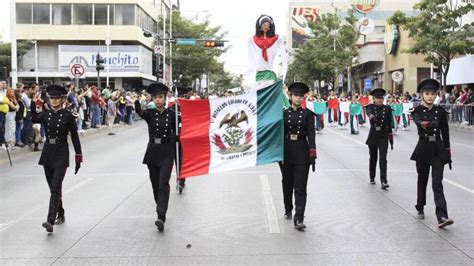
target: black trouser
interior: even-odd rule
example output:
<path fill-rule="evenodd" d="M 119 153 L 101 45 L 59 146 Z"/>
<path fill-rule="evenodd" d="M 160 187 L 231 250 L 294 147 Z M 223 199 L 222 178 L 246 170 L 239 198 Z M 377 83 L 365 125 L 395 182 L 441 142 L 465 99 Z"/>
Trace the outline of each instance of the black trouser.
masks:
<path fill-rule="evenodd" d="M 148 165 L 149 172 L 153 190 L 154 197 L 156 205 L 156 211 L 158 215 L 158 218 L 164 222 L 166 219 L 166 212 L 167 212 L 170 193 L 170 187 L 169 182 L 172 170 L 173 164 L 168 164 L 170 165 L 166 165 L 158 166 Z"/>
<path fill-rule="evenodd" d="M 179 163 L 178 161 L 177 163 L 175 158 L 175 162 L 179 170 L 179 173 L 181 173 L 182 159 L 183 159 L 182 148 L 180 142 L 178 142 L 179 154 Z M 184 178 L 182 179 L 178 179 L 179 181 L 179 185 L 184 186 L 185 186 L 185 183 L 186 179 Z"/>
<path fill-rule="evenodd" d="M 441 217 L 448 218 L 447 206 L 443 190 L 442 182 L 443 178 L 444 165 L 438 157 L 434 157 L 431 164 L 428 163 L 418 162 L 416 164 L 418 174 L 417 189 L 417 205 L 415 206 L 417 210 L 423 210 L 423 208 L 426 204 L 426 189 L 429 177 L 430 165 L 432 169 L 432 186 L 434 197 L 435 204 L 436 208 L 436 215 L 439 221 Z"/>
<path fill-rule="evenodd" d="M 388 141 L 386 144 L 385 142 L 377 146 L 369 146 L 369 153 L 370 157 L 369 162 L 369 172 L 370 180 L 374 180 L 376 175 L 376 170 L 378 155 L 379 155 L 380 178 L 380 179 L 382 183 L 387 183 L 387 159 L 386 159 L 388 147 Z"/>
<path fill-rule="evenodd" d="M 62 184 L 67 168 L 68 167 L 52 167 L 44 166 L 44 170 L 47 182 L 50 189 L 50 199 L 48 215 L 47 217 L 47 221 L 54 225 L 55 220 L 58 214 L 60 215 L 64 215 L 64 212 L 62 200 Z"/>
<path fill-rule="evenodd" d="M 285 210 L 287 213 L 292 211 L 293 207 L 292 198 L 293 200 L 293 191 L 294 189 L 295 201 L 295 212 L 294 219 L 299 221 L 303 221 L 304 217 L 306 201 L 307 197 L 307 185 L 309 170 L 309 164 L 301 164 L 279 163 L 282 174 L 282 183 L 284 200 Z"/>

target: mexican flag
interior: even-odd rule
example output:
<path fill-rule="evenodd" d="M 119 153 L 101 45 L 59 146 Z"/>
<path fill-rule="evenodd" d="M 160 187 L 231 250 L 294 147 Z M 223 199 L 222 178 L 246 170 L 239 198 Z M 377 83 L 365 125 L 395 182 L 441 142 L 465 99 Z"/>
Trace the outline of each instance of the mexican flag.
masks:
<path fill-rule="evenodd" d="M 182 126 L 180 139 L 183 158 L 180 176 L 182 178 L 245 168 L 276 162 L 283 160 L 283 110 L 281 102 L 283 97 L 282 82 L 280 81 L 272 85 L 237 96 L 202 100 L 180 100 L 182 120 Z"/>

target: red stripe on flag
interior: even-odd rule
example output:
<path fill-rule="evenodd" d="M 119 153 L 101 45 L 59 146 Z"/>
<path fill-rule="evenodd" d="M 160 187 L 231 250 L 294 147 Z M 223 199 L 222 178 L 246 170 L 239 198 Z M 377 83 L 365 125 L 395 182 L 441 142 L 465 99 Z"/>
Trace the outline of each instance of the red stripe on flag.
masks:
<path fill-rule="evenodd" d="M 182 166 L 180 176 L 185 177 L 204 175 L 209 172 L 210 158 L 210 142 L 209 138 L 210 118 L 210 108 L 208 100 L 186 100 L 180 100 L 182 120 L 182 128 L 180 140 L 182 146 L 183 158 Z"/>

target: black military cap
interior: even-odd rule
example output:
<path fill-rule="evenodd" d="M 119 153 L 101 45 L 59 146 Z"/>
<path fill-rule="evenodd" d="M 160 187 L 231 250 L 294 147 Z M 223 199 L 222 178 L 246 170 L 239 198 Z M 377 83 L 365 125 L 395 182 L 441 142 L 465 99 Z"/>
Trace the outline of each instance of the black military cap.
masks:
<path fill-rule="evenodd" d="M 177 87 L 178 96 L 182 96 L 188 93 L 191 89 L 192 88 L 181 87 Z"/>
<path fill-rule="evenodd" d="M 305 94 L 309 91 L 309 87 L 304 83 L 300 82 L 295 82 L 288 87 L 288 91 L 291 93 L 298 94 Z"/>
<path fill-rule="evenodd" d="M 386 93 L 387 92 L 383 89 L 381 88 L 377 88 L 373 90 L 370 93 L 371 96 L 376 97 L 383 97 Z"/>
<path fill-rule="evenodd" d="M 435 91 L 439 90 L 440 86 L 440 84 L 437 80 L 433 79 L 425 79 L 419 84 L 417 88 L 417 92 L 420 92 L 428 90 L 431 91 Z"/>
<path fill-rule="evenodd" d="M 54 85 L 49 85 L 46 89 L 46 91 L 50 98 L 51 97 L 61 97 L 66 95 L 67 94 L 67 90 L 63 87 L 62 86 L 53 84 Z"/>
<path fill-rule="evenodd" d="M 147 88 L 147 92 L 151 95 L 162 94 L 166 94 L 169 90 L 169 88 L 165 85 L 162 83 L 151 83 Z"/>

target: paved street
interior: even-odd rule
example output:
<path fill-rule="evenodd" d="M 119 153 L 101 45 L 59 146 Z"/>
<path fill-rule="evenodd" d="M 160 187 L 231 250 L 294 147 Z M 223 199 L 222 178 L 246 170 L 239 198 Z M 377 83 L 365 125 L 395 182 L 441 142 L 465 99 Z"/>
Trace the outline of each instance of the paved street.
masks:
<path fill-rule="evenodd" d="M 446 169 L 444 186 L 451 218 L 456 222 L 443 231 L 437 228 L 432 192 L 429 184 L 425 221 L 415 220 L 416 184 L 415 164 L 409 157 L 417 140 L 414 126 L 408 131 L 400 131 L 395 137 L 395 150 L 388 153 L 388 176 L 391 189 L 382 192 L 377 179 L 377 186 L 368 185 L 368 150 L 364 143 L 369 127 L 362 127 L 360 135 L 351 136 L 347 130 L 328 127 L 317 138 L 318 156 L 316 173 L 310 174 L 305 222 L 309 228 L 304 232 L 295 231 L 291 222 L 284 219 L 280 172 L 276 164 L 227 173 L 189 178 L 185 192 L 181 196 L 172 190 L 165 232 L 159 234 L 154 224 L 156 216 L 151 187 L 146 166 L 141 164 L 147 140 L 147 131 L 144 121 L 134 126 L 120 128 L 115 136 L 100 135 L 88 136 L 83 139 L 84 165 L 76 177 L 70 168 L 64 181 L 63 196 L 67 222 L 55 227 L 54 234 L 48 235 L 40 225 L 46 218 L 49 192 L 41 167 L 37 164 L 39 153 L 16 153 L 12 169 L 3 156 L 0 162 L 0 264 L 170 264 L 328 264 L 382 264 L 473 264 L 474 252 L 474 131 L 452 129 L 453 171 Z"/>

